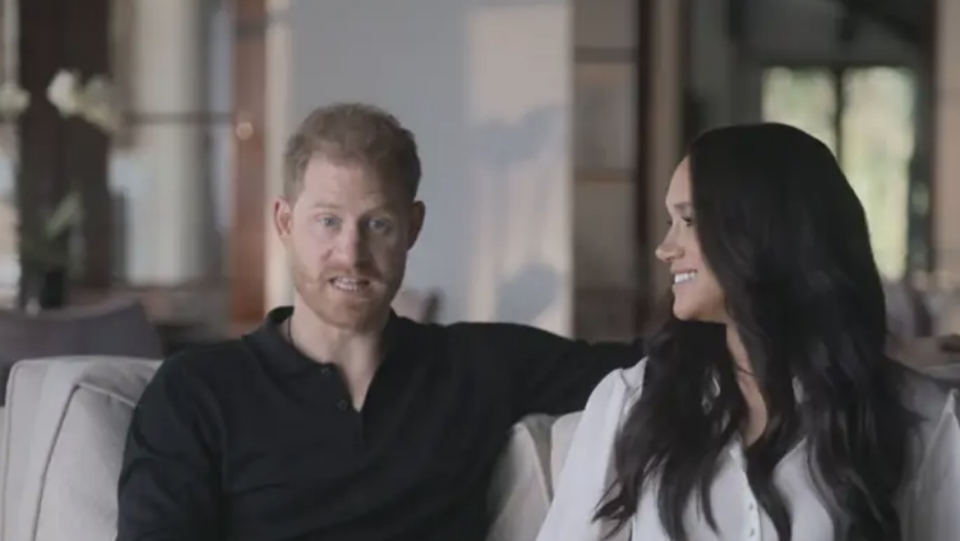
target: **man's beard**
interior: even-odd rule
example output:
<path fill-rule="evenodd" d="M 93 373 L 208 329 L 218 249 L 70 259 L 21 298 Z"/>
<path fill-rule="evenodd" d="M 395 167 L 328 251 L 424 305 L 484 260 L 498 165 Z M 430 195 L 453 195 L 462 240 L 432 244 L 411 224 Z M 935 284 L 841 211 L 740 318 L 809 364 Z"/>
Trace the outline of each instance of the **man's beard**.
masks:
<path fill-rule="evenodd" d="M 300 265 L 293 268 L 293 281 L 296 292 L 302 300 L 303 304 L 323 322 L 333 327 L 345 330 L 358 331 L 370 330 L 385 321 L 389 313 L 391 300 L 396 291 L 396 287 L 391 287 L 390 282 L 379 277 L 378 273 L 358 271 L 346 271 L 324 272 L 321 278 L 315 278 L 306 273 Z M 353 298 L 349 293 L 337 291 L 330 281 L 336 276 L 351 276 L 369 281 L 369 290 Z"/>

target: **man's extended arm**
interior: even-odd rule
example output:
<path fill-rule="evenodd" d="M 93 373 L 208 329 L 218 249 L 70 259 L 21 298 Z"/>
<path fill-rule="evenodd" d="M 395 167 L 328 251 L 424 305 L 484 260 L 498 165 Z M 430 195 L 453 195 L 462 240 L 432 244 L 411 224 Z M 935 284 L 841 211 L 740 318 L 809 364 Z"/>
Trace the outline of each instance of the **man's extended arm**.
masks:
<path fill-rule="evenodd" d="M 647 355 L 640 339 L 630 343 L 603 342 L 597 343 L 568 339 L 543 330 L 521 325 L 492 323 L 481 325 L 484 342 L 495 344 L 499 359 L 508 365 L 504 368 L 516 378 L 516 399 L 521 415 L 540 413 L 559 415 L 583 409 L 593 389 L 611 371 L 632 366 Z M 909 341 L 893 351 L 895 358 L 909 365 L 944 364 L 950 348 L 943 337 L 934 339 Z M 956 344 L 960 350 L 960 339 L 955 339 Z"/>
<path fill-rule="evenodd" d="M 118 489 L 118 541 L 217 541 L 223 537 L 220 527 L 219 474 L 216 462 L 218 444 L 210 400 L 204 398 L 197 385 L 173 359 L 162 365 L 144 392 L 134 414 L 128 434 Z"/>
<path fill-rule="evenodd" d="M 568 339 L 540 329 L 521 325 L 505 324 L 488 324 L 484 326 L 484 341 L 496 345 L 498 361 L 507 364 L 503 369 L 509 372 L 514 378 L 515 401 L 519 408 L 519 415 L 539 413 L 558 415 L 583 409 L 593 389 L 609 373 L 617 369 L 633 366 L 644 356 L 643 346 L 639 340 L 632 343 L 589 343 L 585 341 Z"/>

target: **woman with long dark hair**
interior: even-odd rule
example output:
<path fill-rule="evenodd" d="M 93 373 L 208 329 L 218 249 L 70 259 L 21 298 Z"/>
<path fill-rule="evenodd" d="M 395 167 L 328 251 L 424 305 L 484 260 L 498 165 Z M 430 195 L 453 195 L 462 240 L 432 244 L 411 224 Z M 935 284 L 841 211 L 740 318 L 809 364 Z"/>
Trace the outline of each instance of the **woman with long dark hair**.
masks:
<path fill-rule="evenodd" d="M 655 253 L 673 272 L 671 314 L 649 342 L 648 357 L 629 370 L 611 374 L 594 392 L 577 428 L 540 541 L 590 541 L 615 537 L 637 541 L 960 541 L 960 427 L 954 395 L 887 357 L 887 316 L 881 280 L 874 260 L 863 208 L 828 147 L 800 130 L 776 123 L 719 128 L 699 136 L 674 174 L 666 198 L 670 229 Z"/>

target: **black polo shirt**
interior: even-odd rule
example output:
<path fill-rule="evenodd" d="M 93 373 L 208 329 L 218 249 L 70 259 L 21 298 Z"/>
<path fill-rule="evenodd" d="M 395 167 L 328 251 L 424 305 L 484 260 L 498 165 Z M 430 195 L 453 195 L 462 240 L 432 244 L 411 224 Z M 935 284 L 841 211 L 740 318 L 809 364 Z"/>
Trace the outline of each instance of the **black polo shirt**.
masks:
<path fill-rule="evenodd" d="M 119 486 L 119 541 L 207 541 L 230 540 L 269 541 L 420 541 L 482 541 L 489 525 L 485 502 L 493 468 L 511 426 L 528 413 L 561 414 L 582 409 L 593 388 L 609 371 L 636 363 L 642 355 L 638 345 L 586 343 L 568 340 L 538 329 L 513 324 L 465 323 L 446 326 L 421 324 L 393 315 L 385 331 L 386 354 L 370 385 L 362 410 L 356 411 L 336 366 L 311 361 L 286 341 L 279 327 L 292 310 L 273 310 L 258 330 L 238 340 L 174 356 L 162 364 L 143 394 L 131 421 Z"/>

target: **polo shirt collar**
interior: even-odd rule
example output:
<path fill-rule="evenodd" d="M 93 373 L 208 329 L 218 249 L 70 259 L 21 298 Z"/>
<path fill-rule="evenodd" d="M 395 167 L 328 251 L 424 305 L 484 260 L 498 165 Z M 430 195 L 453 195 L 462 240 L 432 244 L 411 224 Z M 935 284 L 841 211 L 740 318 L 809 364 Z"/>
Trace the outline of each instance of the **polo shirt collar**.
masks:
<path fill-rule="evenodd" d="M 331 363 L 327 362 L 318 362 L 306 356 L 287 339 L 286 322 L 293 314 L 293 309 L 290 305 L 272 309 L 265 317 L 261 325 L 244 338 L 253 341 L 268 357 L 265 361 L 283 375 L 294 375 Z M 384 362 L 397 351 L 402 341 L 402 328 L 405 327 L 403 319 L 391 310 L 384 332 Z"/>

